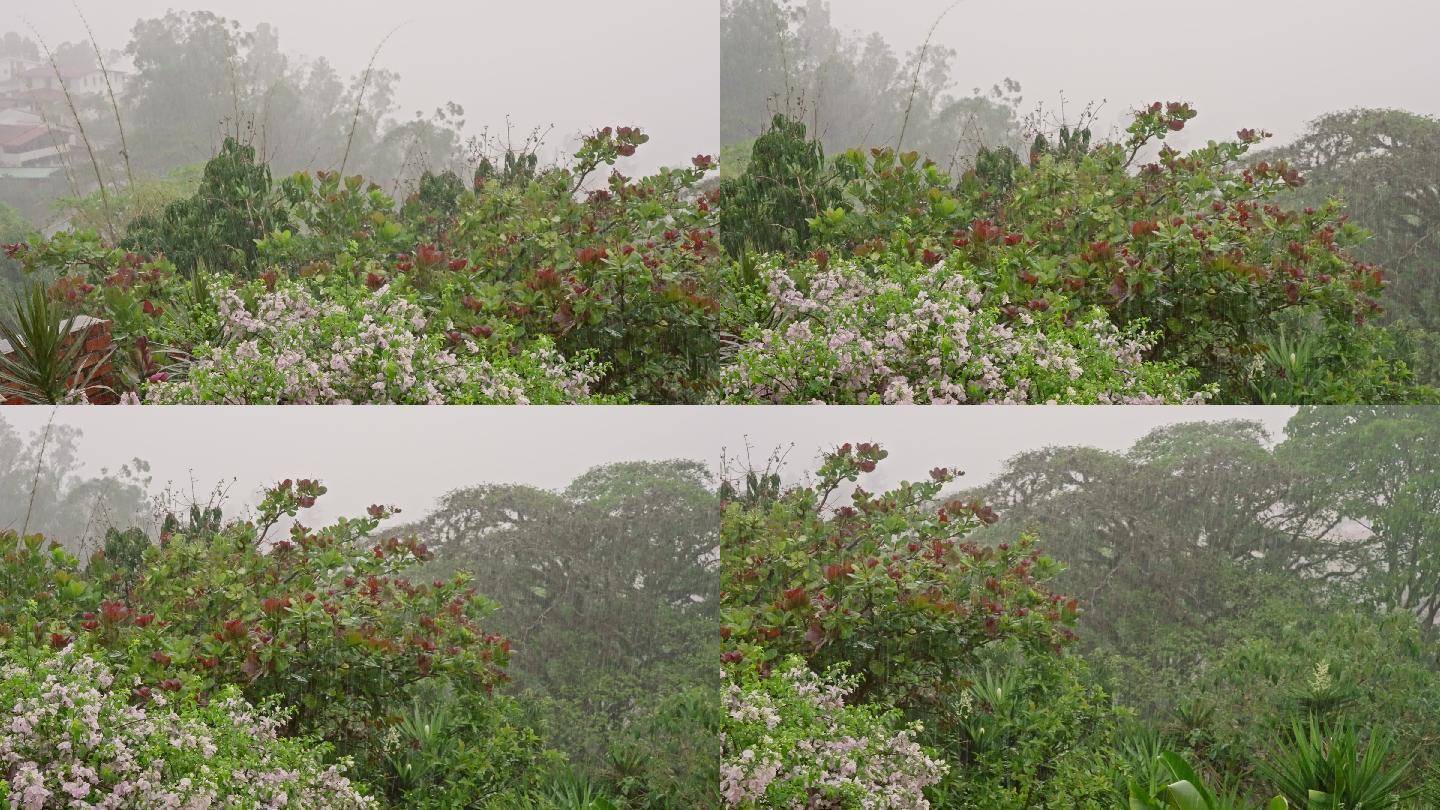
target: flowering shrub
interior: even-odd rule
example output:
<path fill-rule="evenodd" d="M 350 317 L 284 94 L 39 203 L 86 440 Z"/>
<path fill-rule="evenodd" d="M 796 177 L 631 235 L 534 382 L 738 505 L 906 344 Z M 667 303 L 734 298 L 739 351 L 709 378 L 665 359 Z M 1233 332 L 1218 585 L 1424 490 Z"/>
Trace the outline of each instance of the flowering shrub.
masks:
<path fill-rule="evenodd" d="M 364 402 L 386 404 L 513 404 L 574 402 L 591 400 L 589 386 L 600 376 L 598 367 L 570 363 L 543 337 L 513 356 L 479 337 L 448 328 L 442 335 L 427 330 L 428 320 L 420 306 L 385 286 L 372 293 L 336 284 L 319 298 L 302 286 L 287 283 L 272 292 L 261 292 L 248 307 L 239 292 L 228 290 L 220 295 L 218 309 L 222 338 L 219 344 L 197 348 L 197 357 L 173 375 L 165 370 L 151 375 L 145 401 L 166 404 L 323 404 Z"/>
<path fill-rule="evenodd" d="M 968 536 L 999 517 L 982 502 L 941 496 L 957 473 L 936 467 L 927 480 L 872 494 L 857 484 L 887 458 L 882 447 L 846 444 L 824 457 L 811 483 L 782 489 L 778 474 L 750 473 L 743 488 L 730 482 L 721 491 L 728 502 L 721 522 L 721 659 L 732 680 L 726 704 L 734 722 L 758 724 L 749 734 L 764 739 L 765 727 L 813 729 L 793 700 L 779 711 L 774 695 L 820 693 L 835 701 L 842 692 L 875 723 L 893 712 L 913 724 L 901 747 L 916 743 L 951 767 L 925 771 L 924 799 L 938 807 L 1033 808 L 1037 789 L 1061 789 L 1084 806 L 1104 806 L 1110 780 L 1090 767 L 1107 738 L 1111 709 L 1104 694 L 1084 682 L 1084 670 L 1066 665 L 1079 605 L 1047 587 L 1060 566 L 1035 550 L 1032 538 L 981 546 Z M 798 743 L 777 731 L 759 745 L 726 738 L 726 783 L 732 797 L 754 796 L 793 765 L 810 786 L 834 782 L 822 767 L 812 774 L 805 767 L 829 761 L 811 752 L 781 760 Z M 1008 669 L 1032 674 L 994 687 L 992 673 Z M 821 689 L 811 682 L 815 674 L 853 673 Z M 862 736 L 870 745 L 893 737 L 877 732 Z M 932 806 L 912 796 L 893 806 Z M 850 497 L 832 505 L 831 499 L 848 488 Z"/>
<path fill-rule="evenodd" d="M 789 227 L 788 263 L 810 254 L 843 265 L 840 275 L 887 289 L 894 285 L 914 296 L 915 264 L 936 268 L 924 281 L 964 300 L 976 288 L 982 297 L 966 305 L 977 312 L 1038 311 L 1035 328 L 1057 342 L 1086 344 L 1082 331 L 1101 309 L 1126 341 L 1139 341 L 1140 358 L 1172 366 L 1159 387 L 1167 391 L 1180 382 L 1188 394 L 1212 392 L 1216 401 L 1392 402 L 1433 400 L 1435 392 L 1416 385 L 1403 340 L 1371 323 L 1382 309 L 1385 271 L 1356 259 L 1353 250 L 1367 238 L 1336 201 L 1296 211 L 1281 206 L 1284 193 L 1305 181 L 1283 161 L 1246 160 L 1251 148 L 1267 135 L 1249 130 L 1183 154 L 1162 142 L 1197 115 L 1190 105 L 1157 103 L 1137 111 L 1125 136 L 1092 144 L 1089 130 L 1063 131 L 1057 145 L 1040 136 L 1027 160 L 1009 150 L 981 151 L 974 170 L 955 180 L 916 152 L 852 150 L 835 158 L 823 174 L 804 164 L 805 194 L 785 198 L 787 206 L 809 205 L 806 228 Z M 867 385 L 857 392 L 848 367 L 911 384 L 935 373 L 907 358 L 880 354 L 892 317 L 916 310 L 892 306 L 878 319 L 827 313 L 818 339 L 803 332 L 791 336 L 802 342 L 872 343 L 847 362 L 818 347 L 750 369 L 751 357 L 728 379 L 730 395 L 775 398 L 767 383 L 815 388 L 804 396 L 834 403 L 885 397 Z M 724 203 L 756 210 L 726 212 L 727 220 L 774 223 L 768 196 L 742 193 L 746 183 L 736 182 Z M 777 351 L 787 334 L 767 320 L 769 312 L 740 309 L 738 318 L 751 325 L 756 354 Z M 1102 389 L 1131 377 L 1101 374 L 1078 401 L 1120 401 L 1135 389 Z M 747 295 L 762 297 L 774 274 L 755 273 L 732 245 Z M 987 369 L 956 367 L 945 379 L 963 389 Z M 1314 349 L 1299 354 L 1281 350 L 1294 333 L 1312 336 Z M 816 379 L 796 381 L 787 364 L 819 363 Z M 774 137 L 803 138 L 803 130 L 777 126 Z M 1279 377 L 1298 381 L 1285 388 L 1267 382 Z M 830 380 L 838 363 L 847 372 Z M 950 288 L 952 273 L 966 278 Z M 925 384 L 914 387 L 923 402 Z"/>
<path fill-rule="evenodd" d="M 49 292 L 74 309 L 112 321 L 127 401 L 153 402 L 433 402 L 478 403 L 606 401 L 699 402 L 713 396 L 718 373 L 722 290 L 714 197 L 698 189 L 713 160 L 703 154 L 688 165 L 634 180 L 613 170 L 601 183 L 593 177 L 649 140 L 639 129 L 619 126 L 587 136 L 570 165 L 540 168 L 532 155 L 509 155 L 504 172 L 483 160 L 470 183 L 451 173 L 423 177 L 416 192 L 400 204 L 358 176 L 295 174 L 272 186 L 250 151 L 227 144 L 224 171 L 258 178 L 249 206 L 265 209 L 232 221 L 223 215 L 211 231 L 199 225 L 230 210 L 212 211 L 211 189 L 176 207 L 176 218 L 139 223 L 125 250 L 102 242 L 94 232 L 67 232 L 6 248 L 26 269 L 59 275 Z"/>
<path fill-rule="evenodd" d="M 313 505 L 326 489 L 316 481 L 286 481 L 270 490 L 259 508 L 258 523 L 174 525 L 143 553 L 138 571 L 121 571 L 123 563 L 98 555 L 82 575 L 75 559 L 58 548 L 44 552 L 41 539 L 0 534 L 0 580 L 13 588 L 0 603 L 0 635 L 34 647 L 88 651 L 100 661 L 125 669 L 135 679 L 128 693 L 142 704 L 183 699 L 212 700 L 234 686 L 255 704 L 274 699 L 291 709 L 284 731 L 323 737 L 355 762 L 366 782 L 389 788 L 385 742 L 398 714 L 413 705 L 417 687 L 446 683 L 458 696 L 488 696 L 504 679 L 512 643 L 480 626 L 495 605 L 474 592 L 463 575 L 430 583 L 413 583 L 402 575 L 432 556 L 427 548 L 414 540 L 370 540 L 369 535 L 393 510 L 375 505 L 363 519 L 344 519 L 316 531 L 297 523 L 285 540 L 267 536 L 274 524 Z"/>
<path fill-rule="evenodd" d="M 284 713 L 254 708 L 230 685 L 200 704 L 193 696 L 156 696 L 147 704 L 133 705 L 131 677 L 75 649 L 57 653 L 0 648 L 0 764 L 0 796 L 11 808 L 84 807 L 108 808 L 293 807 L 355 808 L 376 806 L 344 774 L 347 764 L 326 765 L 330 747 L 313 739 L 280 737 L 287 718 Z"/>
<path fill-rule="evenodd" d="M 1175 402 L 1204 399 L 1205 394 L 1188 394 L 1194 374 L 1172 365 L 1143 360 L 1155 340 L 1134 326 L 1120 331 L 1098 307 L 1066 316 L 1041 299 L 1011 304 L 1007 297 L 988 302 L 972 267 L 956 262 L 939 262 L 930 267 L 889 258 L 880 263 L 823 259 L 788 267 L 773 256 L 758 268 L 767 286 L 767 300 L 779 325 L 748 329 L 735 363 L 722 374 L 727 395 L 734 400 L 785 403 L 887 404 L 991 402 Z"/>
<path fill-rule="evenodd" d="M 1059 571 L 1058 564 L 1036 552 L 1030 539 L 983 548 L 965 536 L 996 515 L 984 504 L 958 501 L 932 503 L 955 473 L 937 468 L 927 482 L 905 483 L 877 495 L 855 486 L 848 504 L 833 508 L 827 501 L 841 486 L 875 470 L 887 453 L 873 444 L 846 445 L 824 458 L 813 486 L 795 487 L 768 504 L 747 505 L 743 498 L 731 501 L 722 520 L 722 595 L 721 630 L 727 663 L 753 655 L 763 662 L 801 654 L 817 672 L 842 664 L 858 676 L 861 696 L 913 711 L 949 713 L 961 685 L 956 670 L 975 663 L 980 649 L 1004 640 L 1041 652 L 1067 644 L 1078 609 L 1075 601 L 1049 592 L 1044 583 Z"/>
<path fill-rule="evenodd" d="M 846 706 L 845 696 L 855 685 L 855 678 L 811 673 L 800 658 L 788 658 L 763 678 L 751 666 L 728 672 L 723 697 L 725 711 L 720 790 L 725 806 L 735 808 L 864 808 L 876 810 L 925 810 L 930 807 L 922 789 L 939 781 L 948 770 L 945 763 L 931 756 L 914 738 L 919 726 L 900 726 L 893 715 L 869 706 Z"/>

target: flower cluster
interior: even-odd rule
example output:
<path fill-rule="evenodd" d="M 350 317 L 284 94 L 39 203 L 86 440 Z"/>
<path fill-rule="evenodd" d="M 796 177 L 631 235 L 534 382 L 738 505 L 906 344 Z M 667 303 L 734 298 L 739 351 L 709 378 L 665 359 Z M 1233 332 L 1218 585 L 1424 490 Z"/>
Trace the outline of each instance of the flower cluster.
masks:
<path fill-rule="evenodd" d="M 1101 403 L 1178 402 L 1198 398 L 1189 393 L 1189 377 L 1174 366 L 1145 361 L 1150 338 L 1138 329 L 1120 331 L 1098 308 L 1068 319 L 1037 302 L 1016 307 L 1006 299 L 990 302 L 963 262 L 938 262 L 928 267 L 893 258 L 871 265 L 854 260 L 814 261 L 788 266 L 773 256 L 759 268 L 776 316 L 775 325 L 750 329 L 735 362 L 724 374 L 727 397 L 741 401 L 800 403 L 818 400 L 839 404 L 980 403 Z"/>
<path fill-rule="evenodd" d="M 919 724 L 898 728 L 894 718 L 864 706 L 847 706 L 844 701 L 855 681 L 838 675 L 820 676 L 810 671 L 799 658 L 790 658 L 768 676 L 730 674 L 723 696 L 725 712 L 720 792 L 727 808 L 864 808 L 876 810 L 925 810 L 930 806 L 922 790 L 940 781 L 947 771 L 945 763 L 933 757 L 914 740 Z"/>
<path fill-rule="evenodd" d="M 424 404 L 469 403 L 498 404 L 586 402 L 600 371 L 590 363 L 567 361 L 542 337 L 516 356 L 497 351 L 483 337 L 451 330 L 436 334 L 420 306 L 386 286 L 372 293 L 334 286 L 321 298 L 300 284 L 285 283 L 259 295 L 249 305 L 237 291 L 224 291 L 217 304 L 226 340 L 205 349 L 174 378 L 167 373 L 153 375 L 146 391 L 146 402 L 173 404 L 202 403 L 251 404 Z"/>
<path fill-rule="evenodd" d="M 153 694 L 144 705 L 131 705 L 131 683 L 100 661 L 74 650 L 20 659 L 0 651 L 1 763 L 0 797 L 11 809 L 38 810 L 49 807 L 136 808 L 281 807 L 359 808 L 376 806 L 343 773 L 348 764 L 326 765 L 328 747 L 312 740 L 278 737 L 283 716 L 253 708 L 232 687 L 202 706 L 192 700 L 169 702 L 164 694 Z"/>

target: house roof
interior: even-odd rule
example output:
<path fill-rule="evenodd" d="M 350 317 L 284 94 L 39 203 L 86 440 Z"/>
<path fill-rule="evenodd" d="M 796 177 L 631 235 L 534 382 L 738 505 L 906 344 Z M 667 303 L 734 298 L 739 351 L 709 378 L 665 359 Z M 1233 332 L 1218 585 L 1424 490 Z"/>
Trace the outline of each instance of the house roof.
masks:
<path fill-rule="evenodd" d="M 59 71 L 60 76 L 67 80 L 80 78 L 101 73 L 100 67 L 81 68 L 63 67 Z M 28 78 L 47 78 L 55 75 L 55 69 L 47 64 L 28 69 L 20 72 L 18 76 Z M 108 72 L 113 76 L 121 76 L 128 75 L 128 71 L 111 67 Z"/>
<path fill-rule="evenodd" d="M 65 100 L 65 93 L 59 89 L 43 88 L 36 88 L 25 90 L 17 91 L 11 94 L 11 98 L 26 100 L 59 102 Z"/>
<path fill-rule="evenodd" d="M 39 126 L 44 124 L 43 117 L 37 113 L 17 107 L 7 107 L 4 97 L 0 95 L 0 125 L 23 126 Z"/>
<path fill-rule="evenodd" d="M 0 125 L 0 148 L 23 146 L 41 139 L 48 139 L 49 131 L 45 126 Z"/>

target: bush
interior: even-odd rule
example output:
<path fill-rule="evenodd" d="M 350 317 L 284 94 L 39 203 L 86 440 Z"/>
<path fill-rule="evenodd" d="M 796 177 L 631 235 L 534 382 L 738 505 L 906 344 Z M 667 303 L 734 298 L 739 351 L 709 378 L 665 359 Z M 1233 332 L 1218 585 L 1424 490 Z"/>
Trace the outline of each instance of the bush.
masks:
<path fill-rule="evenodd" d="M 615 794 L 634 806 L 664 810 L 702 810 L 719 807 L 722 712 L 718 688 L 712 685 L 692 688 L 664 696 L 653 709 L 627 726 L 612 740 L 605 764 L 605 772 Z"/>
<path fill-rule="evenodd" d="M 713 159 L 697 155 L 692 165 L 633 180 L 614 171 L 599 185 L 591 176 L 643 146 L 648 136 L 629 126 L 592 133 L 567 166 L 540 167 L 532 154 L 509 154 L 503 172 L 484 159 L 471 184 L 452 173 L 424 176 L 416 193 L 399 204 L 360 176 L 298 173 L 274 183 L 248 147 L 231 141 L 208 166 L 197 196 L 172 204 L 160 218 L 137 218 L 119 249 L 102 243 L 94 232 L 71 231 L 19 245 L 13 255 L 27 271 L 60 274 L 51 294 L 76 310 L 114 321 L 119 371 L 138 398 L 157 373 L 181 383 L 190 357 L 203 361 L 195 384 L 165 387 L 154 401 L 354 401 L 539 402 L 587 400 L 592 393 L 609 401 L 700 402 L 713 396 L 719 365 L 719 314 L 723 297 L 713 195 L 699 190 Z M 395 329 L 392 348 L 378 359 L 386 385 L 361 391 L 325 364 L 374 321 Z M 265 294 L 297 299 L 296 307 L 325 321 L 321 335 L 309 334 L 314 324 L 276 323 L 278 340 L 271 344 L 226 321 L 236 295 L 264 322 L 258 303 Z M 411 355 L 431 361 L 417 369 L 406 371 Z"/>
<path fill-rule="evenodd" d="M 1010 639 L 1024 650 L 1047 651 L 1067 643 L 1077 604 L 1047 590 L 1044 583 L 1058 571 L 1056 563 L 1034 551 L 1031 538 L 984 548 L 964 539 L 974 528 L 995 517 L 983 504 L 951 501 L 937 507 L 932 502 L 955 473 L 937 468 L 929 481 L 903 484 L 877 495 L 854 487 L 850 504 L 833 508 L 827 501 L 842 485 L 874 470 L 886 454 L 879 446 L 863 444 L 843 446 L 823 460 L 814 486 L 794 487 L 773 502 L 753 505 L 733 499 L 722 520 L 722 587 L 721 632 L 729 661 L 751 654 L 766 662 L 799 654 L 819 673 L 842 664 L 859 679 L 854 698 L 902 708 L 928 721 L 953 715 L 966 685 L 955 675 L 977 665 L 981 649 Z"/>
<path fill-rule="evenodd" d="M 1353 727 L 1345 724 L 1326 733 L 1313 718 L 1306 724 L 1294 723 L 1287 744 L 1263 770 L 1285 797 L 1301 806 L 1372 808 L 1376 810 L 1392 810 L 1413 793 L 1404 787 L 1409 778 L 1410 759 L 1391 764 L 1393 740 L 1383 732 L 1373 734 L 1363 743 Z"/>
<path fill-rule="evenodd" d="M 148 254 L 166 256 L 187 274 L 202 266 L 248 274 L 255 272 L 256 241 L 285 224 L 283 213 L 271 197 L 273 186 L 268 166 L 256 162 L 256 148 L 227 136 L 219 154 L 205 165 L 199 188 L 193 196 L 171 202 L 158 214 L 142 214 L 129 225 L 121 243 L 126 249 Z"/>
<path fill-rule="evenodd" d="M 480 627 L 495 605 L 474 592 L 463 576 L 422 584 L 403 577 L 431 554 L 415 540 L 371 542 L 368 535 L 392 511 L 376 505 L 364 519 L 344 519 L 317 531 L 297 523 L 287 539 L 276 540 L 267 533 L 279 521 L 313 505 L 325 489 L 315 481 L 287 481 L 267 492 L 255 522 L 218 527 L 202 514 L 198 525 L 169 522 L 159 544 L 147 548 L 139 571 L 128 571 L 99 556 L 82 575 L 77 559 L 57 547 L 45 552 L 41 538 L 0 535 L 0 580 L 7 585 L 0 606 L 0 630 L 19 644 L 86 651 L 103 663 L 125 669 L 134 680 L 130 694 L 139 701 L 210 700 L 234 687 L 255 704 L 273 700 L 289 708 L 283 733 L 323 738 L 354 761 L 363 780 L 394 796 L 400 789 L 387 756 L 398 717 L 441 687 L 469 714 L 505 680 L 511 642 Z M 523 781 L 528 775 L 518 769 L 509 775 Z"/>
<path fill-rule="evenodd" d="M 235 291 L 222 292 L 217 305 L 222 339 L 217 345 L 199 347 L 193 360 L 151 375 L 144 401 L 161 404 L 546 404 L 591 401 L 590 387 L 600 376 L 599 366 L 569 362 L 543 337 L 513 355 L 500 344 L 449 328 L 442 334 L 430 329 L 422 307 L 384 286 L 373 293 L 342 285 L 330 285 L 319 297 L 303 286 L 282 281 L 273 292 L 244 291 L 255 295 L 250 305 Z"/>
<path fill-rule="evenodd" d="M 777 219 L 804 221 L 806 228 L 782 227 L 787 239 L 759 240 L 780 255 L 771 260 L 781 269 L 806 252 L 836 263 L 859 261 L 872 285 L 896 282 L 906 292 L 917 277 L 933 287 L 962 274 L 962 295 L 979 294 L 968 306 L 978 311 L 1029 308 L 1048 313 L 1039 327 L 1051 338 L 1089 320 L 1097 307 L 1126 338 L 1147 331 L 1141 359 L 1168 365 L 1192 394 L 1211 390 L 1221 402 L 1318 402 L 1429 401 L 1436 393 L 1416 384 L 1411 364 L 1416 353 L 1392 332 L 1370 324 L 1381 311 L 1385 272 L 1356 258 L 1354 251 L 1367 237 L 1335 200 L 1299 211 L 1282 208 L 1283 194 L 1305 182 L 1287 162 L 1245 159 L 1264 134 L 1242 129 L 1235 140 L 1215 143 L 1182 154 L 1162 142 L 1197 114 L 1188 104 L 1155 104 L 1137 111 L 1125 137 L 1093 143 L 1088 130 L 1064 131 L 1055 146 L 1040 136 L 1027 162 L 1005 149 L 980 153 L 975 168 L 957 181 L 919 154 L 884 148 L 842 153 L 821 171 L 810 159 L 772 166 L 766 194 L 732 183 L 724 216 L 753 230 L 779 226 Z M 852 319 L 822 332 L 822 339 L 879 344 L 888 336 L 888 317 Z M 740 312 L 773 346 L 794 312 L 782 303 L 776 324 L 765 307 Z M 802 130 L 781 119 L 765 137 L 789 144 L 786 152 L 805 153 Z M 812 383 L 822 401 L 851 402 L 855 393 L 822 375 Z M 1309 335 L 1315 349 L 1300 354 L 1282 350 L 1298 329 Z M 897 270 L 888 259 L 936 268 L 930 277 Z M 736 262 L 756 295 L 748 255 Z M 1158 148 L 1156 161 L 1136 166 L 1137 158 Z M 965 370 L 961 385 L 972 382 L 977 371 Z M 917 373 L 904 358 L 902 376 Z"/>
<path fill-rule="evenodd" d="M 982 665 L 965 679 L 969 687 L 959 695 L 953 725 L 928 724 L 920 742 L 934 746 L 952 766 L 947 779 L 927 792 L 938 807 L 981 807 L 987 810 L 1068 810 L 1072 808 L 1107 808 L 1113 805 L 1114 775 L 1123 768 L 1114 751 L 1118 724 L 1129 713 L 1117 708 L 1081 658 L 1071 655 L 1029 654 L 1002 646 L 987 651 Z"/>
<path fill-rule="evenodd" d="M 1417 769 L 1435 765 L 1437 759 L 1424 742 L 1440 732 L 1440 707 L 1433 697 L 1440 680 L 1414 617 L 1400 612 L 1380 617 L 1365 611 L 1310 607 L 1276 600 L 1241 619 L 1222 623 L 1234 643 L 1208 653 L 1209 665 L 1199 672 L 1155 673 L 1156 680 L 1173 682 L 1172 693 L 1185 695 L 1163 721 L 1178 741 L 1195 753 L 1201 765 L 1225 772 L 1246 774 L 1257 760 L 1276 751 L 1275 740 L 1288 737 L 1297 721 L 1307 726 L 1312 720 L 1326 731 L 1340 728 L 1390 730 L 1396 752 L 1415 753 Z M 1281 756 L 1301 748 L 1287 745 Z M 1266 782 L 1278 789 L 1282 784 L 1272 779 Z"/>
<path fill-rule="evenodd" d="M 771 674 L 762 677 L 751 667 L 740 667 L 740 674 L 732 674 L 724 689 L 724 742 L 720 787 L 725 806 L 737 808 L 875 808 L 879 810 L 923 810 L 929 807 L 922 790 L 942 778 L 947 767 L 915 741 L 919 726 L 900 726 L 894 714 L 870 707 L 846 705 L 845 696 L 856 686 L 855 681 L 835 674 L 820 676 L 810 671 L 799 657 L 780 661 Z"/>
<path fill-rule="evenodd" d="M 7 763 L 0 784 L 0 800 L 9 799 L 10 806 L 27 808 L 89 806 L 139 808 L 224 805 L 353 808 L 376 806 L 344 774 L 348 763 L 326 764 L 331 747 L 312 738 L 279 736 L 288 719 L 285 712 L 251 706 L 232 684 L 201 701 L 191 694 L 168 699 L 160 694 L 146 704 L 132 705 L 132 675 L 73 649 L 60 652 L 9 647 L 0 648 L 0 697 L 6 733 L 0 737 L 0 761 Z"/>
<path fill-rule="evenodd" d="M 816 211 L 827 210 L 840 201 L 840 192 L 827 178 L 829 171 L 820 142 L 806 139 L 806 126 L 802 123 L 776 114 L 769 130 L 753 142 L 741 174 L 723 181 L 720 191 L 723 202 L 720 218 L 720 230 L 725 248 L 733 258 L 749 251 L 788 253 L 803 250 L 810 240 L 809 220 Z"/>
<path fill-rule="evenodd" d="M 512 699 L 499 696 L 483 696 L 444 687 L 423 690 L 412 706 L 402 713 L 392 735 L 387 739 L 386 764 L 395 781 L 392 793 L 398 797 L 397 805 L 409 808 L 512 807 L 543 788 L 543 774 L 557 763 L 559 755 L 544 748 L 539 731 L 527 721 L 524 707 Z"/>
<path fill-rule="evenodd" d="M 955 261 L 927 267 L 895 256 L 864 261 L 829 260 L 786 266 L 772 258 L 759 265 L 774 326 L 748 328 L 734 364 L 723 375 L 726 394 L 733 401 L 799 404 L 816 401 L 843 404 L 1030 402 L 1078 403 L 1203 401 L 1207 393 L 1189 394 L 1195 374 L 1174 365 L 1144 361 L 1155 340 L 1135 326 L 1119 331 L 1099 308 L 1068 314 L 1052 311 L 1044 300 L 988 303 L 972 269 Z"/>

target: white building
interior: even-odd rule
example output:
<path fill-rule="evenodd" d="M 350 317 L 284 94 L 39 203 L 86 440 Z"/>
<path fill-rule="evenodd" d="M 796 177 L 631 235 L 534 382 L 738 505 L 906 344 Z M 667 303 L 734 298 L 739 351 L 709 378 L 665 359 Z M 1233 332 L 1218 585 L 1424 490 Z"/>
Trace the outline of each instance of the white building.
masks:
<path fill-rule="evenodd" d="M 16 78 L 30 70 L 43 67 L 44 63 L 39 61 L 17 56 L 0 57 L 0 86 L 9 81 Z"/>
<path fill-rule="evenodd" d="M 30 64 L 30 60 L 18 60 L 0 59 L 0 64 L 8 63 L 11 70 L 7 73 L 0 70 L 0 94 L 34 93 L 47 91 L 58 92 L 62 90 L 62 76 L 64 88 L 73 96 L 78 97 L 105 95 L 107 91 L 105 73 L 98 68 L 73 70 L 62 68 L 58 76 L 54 68 L 46 64 L 33 65 L 19 70 L 24 64 Z M 130 74 L 125 70 L 109 69 L 109 81 L 117 97 L 121 95 Z"/>

